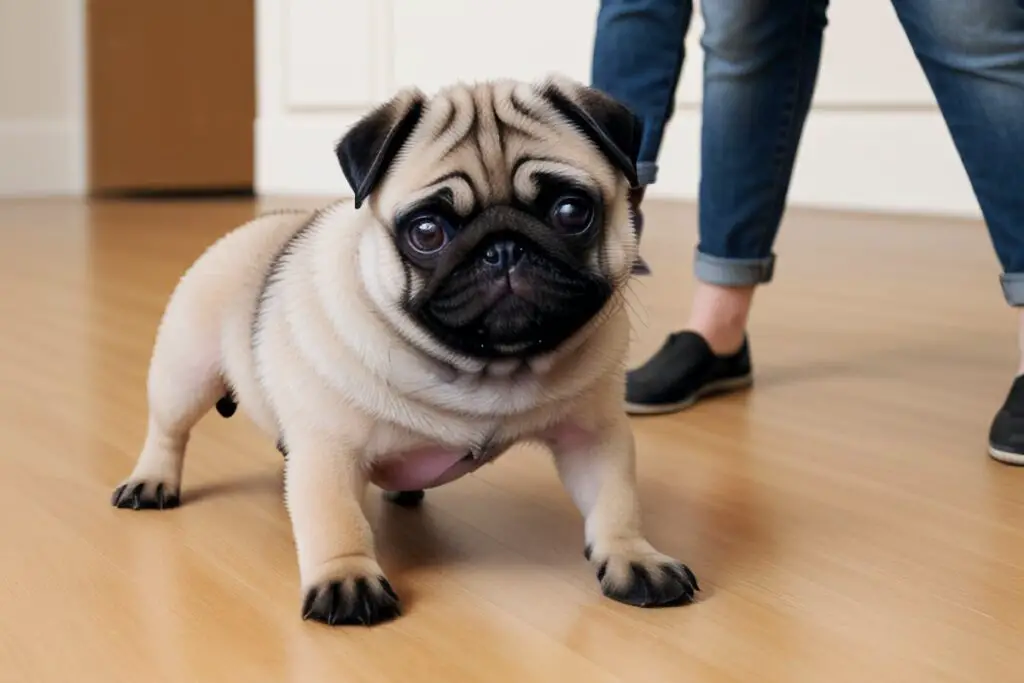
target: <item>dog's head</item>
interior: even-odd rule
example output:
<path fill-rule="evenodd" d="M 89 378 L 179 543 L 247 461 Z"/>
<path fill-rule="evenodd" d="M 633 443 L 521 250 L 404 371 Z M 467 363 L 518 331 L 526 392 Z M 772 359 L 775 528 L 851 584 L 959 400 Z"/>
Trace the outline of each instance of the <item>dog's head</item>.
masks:
<path fill-rule="evenodd" d="M 508 358 L 526 359 L 552 352 L 599 317 L 627 281 L 637 250 L 627 199 L 628 187 L 636 182 L 635 165 L 640 136 L 640 123 L 629 110 L 603 93 L 559 77 L 535 83 L 503 81 L 449 87 L 429 99 L 417 90 L 405 90 L 358 122 L 337 144 L 336 154 L 361 210 L 371 212 L 388 243 L 371 248 L 373 256 L 362 259 L 364 280 L 381 306 L 393 308 L 449 354 L 486 361 Z"/>

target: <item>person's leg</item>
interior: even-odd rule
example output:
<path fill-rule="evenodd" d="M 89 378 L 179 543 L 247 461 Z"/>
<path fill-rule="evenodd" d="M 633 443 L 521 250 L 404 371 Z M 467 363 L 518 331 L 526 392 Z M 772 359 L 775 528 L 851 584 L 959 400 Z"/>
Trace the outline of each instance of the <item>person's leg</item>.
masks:
<path fill-rule="evenodd" d="M 745 327 L 755 286 L 771 281 L 774 265 L 773 247 L 788 192 L 795 157 L 817 77 L 828 0 L 717 0 L 701 3 L 706 27 L 701 43 L 705 53 L 700 192 L 700 239 L 693 266 L 698 285 L 687 329 L 670 336 L 658 352 L 642 366 L 628 373 L 626 404 L 632 413 L 665 413 L 684 408 L 706 394 L 746 386 L 752 379 Z"/>
<path fill-rule="evenodd" d="M 638 239 L 642 236 L 643 220 L 640 205 L 646 186 L 656 181 L 657 159 L 665 127 L 673 112 L 676 88 L 684 58 L 684 42 L 692 14 L 692 0 L 602 0 L 599 11 L 592 61 L 591 85 L 607 93 L 630 108 L 643 122 L 643 132 L 638 164 L 638 187 L 633 189 L 630 196 Z M 642 258 L 633 270 L 639 275 L 650 272 Z"/>
<path fill-rule="evenodd" d="M 1024 307 L 1024 118 L 1024 4 L 1019 0 L 977 0 L 969 3 L 946 0 L 893 0 L 893 5 L 932 88 L 979 203 L 1002 269 L 1002 291 L 1009 306 Z M 1017 378 L 990 430 L 990 453 L 998 459 L 1024 465 L 1024 341 L 1024 311 L 1020 324 L 1022 355 Z"/>

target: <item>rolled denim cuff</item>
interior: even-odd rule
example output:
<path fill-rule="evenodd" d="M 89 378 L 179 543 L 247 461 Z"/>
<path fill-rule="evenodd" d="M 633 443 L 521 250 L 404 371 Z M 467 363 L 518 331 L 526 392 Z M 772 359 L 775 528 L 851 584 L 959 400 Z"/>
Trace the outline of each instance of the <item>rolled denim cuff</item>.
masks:
<path fill-rule="evenodd" d="M 1008 304 L 1013 307 L 1020 307 L 1024 306 L 1024 273 L 1005 273 L 1000 276 L 1000 281 L 1005 299 Z"/>
<path fill-rule="evenodd" d="M 774 273 L 775 255 L 760 259 L 744 259 L 724 258 L 707 255 L 698 250 L 695 255 L 694 268 L 694 275 L 698 280 L 707 284 L 730 287 L 748 287 L 767 283 L 771 281 Z M 1021 293 L 1024 294 L 1024 282 L 1023 280 Z"/>
<path fill-rule="evenodd" d="M 636 167 L 638 181 L 637 186 L 642 187 L 652 184 L 656 181 L 658 170 L 658 164 L 655 162 L 638 162 Z"/>

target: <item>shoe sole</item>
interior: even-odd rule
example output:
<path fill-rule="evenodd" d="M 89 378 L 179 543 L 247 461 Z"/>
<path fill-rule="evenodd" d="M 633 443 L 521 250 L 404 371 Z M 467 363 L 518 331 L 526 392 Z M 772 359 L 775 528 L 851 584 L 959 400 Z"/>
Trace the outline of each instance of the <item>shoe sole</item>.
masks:
<path fill-rule="evenodd" d="M 668 414 L 682 411 L 692 406 L 700 400 L 713 395 L 725 393 L 750 387 L 754 381 L 751 374 L 739 377 L 724 379 L 709 383 L 698 390 L 690 397 L 684 401 L 668 404 L 637 404 L 626 401 L 626 413 L 634 415 L 651 415 Z M 1023 457 L 1020 464 L 1024 464 Z"/>
<path fill-rule="evenodd" d="M 1024 454 L 1022 454 L 1001 450 L 990 445 L 988 451 L 990 457 L 1002 463 L 1011 465 L 1024 466 Z"/>

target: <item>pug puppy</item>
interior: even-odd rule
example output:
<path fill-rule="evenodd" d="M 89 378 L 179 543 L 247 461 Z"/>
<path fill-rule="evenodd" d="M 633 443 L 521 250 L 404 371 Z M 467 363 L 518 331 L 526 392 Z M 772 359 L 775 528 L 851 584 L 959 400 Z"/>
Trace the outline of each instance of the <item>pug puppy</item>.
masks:
<path fill-rule="evenodd" d="M 690 602 L 699 585 L 688 567 L 653 548 L 643 535 L 636 489 L 634 439 L 623 405 L 624 374 L 630 327 L 622 292 L 638 255 L 627 195 L 634 178 L 640 123 L 625 107 L 596 90 L 557 76 L 536 82 L 499 81 L 454 85 L 429 98 L 417 89 L 405 89 L 353 126 L 336 146 L 337 159 L 355 197 L 313 210 L 265 214 L 220 238 L 187 270 L 172 294 L 157 333 L 148 376 L 148 432 L 134 471 L 113 493 L 112 505 L 132 510 L 173 508 L 179 504 L 183 460 L 191 428 L 212 408 L 229 417 L 239 405 L 285 453 L 285 496 L 297 550 L 303 618 L 330 624 L 378 624 L 400 615 L 400 601 L 376 559 L 373 535 L 360 503 L 369 482 L 384 489 L 396 503 L 415 505 L 426 489 L 457 480 L 527 439 L 550 446 L 558 474 L 585 520 L 585 553 L 606 596 L 631 605 L 650 607 Z"/>

